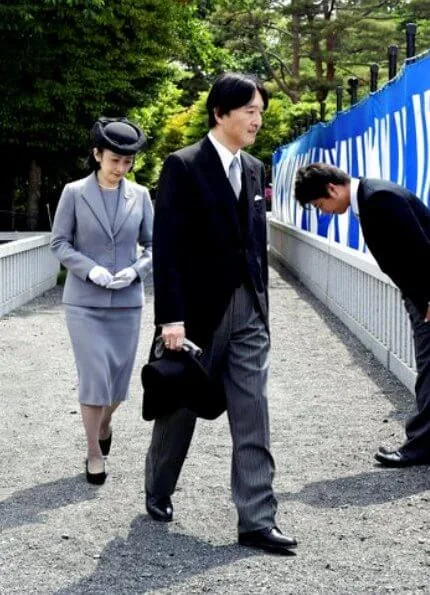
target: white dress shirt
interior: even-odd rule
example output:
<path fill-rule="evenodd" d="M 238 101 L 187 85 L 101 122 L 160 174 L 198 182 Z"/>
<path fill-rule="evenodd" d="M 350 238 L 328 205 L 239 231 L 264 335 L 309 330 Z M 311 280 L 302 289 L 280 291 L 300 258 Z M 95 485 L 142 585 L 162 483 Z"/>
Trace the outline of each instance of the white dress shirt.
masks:
<path fill-rule="evenodd" d="M 241 171 L 242 171 L 241 154 L 240 149 L 234 154 L 221 143 L 216 139 L 212 132 L 209 132 L 207 136 L 212 143 L 218 154 L 220 158 L 227 178 L 229 177 L 230 166 L 234 158 L 237 157 L 239 162 Z"/>

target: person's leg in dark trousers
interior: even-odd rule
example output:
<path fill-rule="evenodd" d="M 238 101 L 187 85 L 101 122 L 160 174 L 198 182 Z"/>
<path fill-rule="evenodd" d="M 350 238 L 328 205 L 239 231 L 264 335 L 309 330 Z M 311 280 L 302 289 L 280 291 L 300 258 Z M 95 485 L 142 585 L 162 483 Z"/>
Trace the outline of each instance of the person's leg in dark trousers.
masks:
<path fill-rule="evenodd" d="M 255 309 L 252 297 L 246 289 L 242 287 L 236 290 L 223 318 L 214 335 L 211 345 L 203 351 L 202 364 L 211 372 L 222 373 L 226 392 L 227 408 L 233 444 L 232 469 L 232 492 L 239 516 L 239 531 L 244 532 L 273 526 L 276 504 L 272 488 L 274 465 L 269 448 L 269 429 L 266 388 L 267 381 L 269 341 L 268 334 L 260 315 Z M 146 494 L 163 500 L 173 494 L 194 431 L 196 416 L 187 410 L 183 409 L 154 422 L 152 438 L 146 459 Z"/>
<path fill-rule="evenodd" d="M 182 409 L 154 421 L 151 443 L 146 457 L 145 476 L 146 495 L 162 501 L 169 497 L 173 494 L 184 461 L 187 454 L 194 430 L 196 417 L 190 410 Z"/>
<path fill-rule="evenodd" d="M 233 444 L 231 479 L 233 501 L 237 507 L 239 519 L 238 528 L 240 533 L 272 528 L 275 524 L 275 515 L 277 506 L 272 487 L 274 472 L 274 462 L 270 452 L 270 444 L 267 393 L 269 339 L 267 330 L 259 313 L 255 308 L 252 296 L 245 287 L 240 287 L 235 293 L 229 307 L 229 341 L 226 354 L 226 366 L 224 377 L 228 416 Z"/>
<path fill-rule="evenodd" d="M 196 422 L 196 415 L 187 409 L 182 409 L 154 421 L 151 443 L 146 457 L 145 478 L 146 491 L 147 495 L 162 501 L 171 496 L 174 492 L 179 475 L 190 445 Z M 219 362 L 228 339 L 224 332 L 224 326 L 223 322 L 215 333 L 212 343 L 204 349 L 200 362 L 210 372 L 215 366 L 219 366 Z"/>
<path fill-rule="evenodd" d="M 406 423 L 406 432 L 407 438 L 405 442 L 399 450 L 403 454 L 409 458 L 428 458 L 430 463 L 430 323 L 424 323 L 423 316 L 409 299 L 405 299 L 404 304 L 410 318 L 413 332 L 417 373 L 417 378 L 415 388 L 416 397 L 417 413 L 408 419 Z"/>

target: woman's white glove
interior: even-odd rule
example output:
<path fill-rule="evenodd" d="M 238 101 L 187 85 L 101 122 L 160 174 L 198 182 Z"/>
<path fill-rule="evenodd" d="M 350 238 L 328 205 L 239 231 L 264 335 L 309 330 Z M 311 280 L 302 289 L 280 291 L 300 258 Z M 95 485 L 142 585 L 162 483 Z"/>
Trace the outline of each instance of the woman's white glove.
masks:
<path fill-rule="evenodd" d="M 90 270 L 88 275 L 89 279 L 99 286 L 106 287 L 113 279 L 112 274 L 104 267 L 97 265 Z"/>
<path fill-rule="evenodd" d="M 107 286 L 108 289 L 121 289 L 127 287 L 135 280 L 137 276 L 137 272 L 132 267 L 128 267 L 116 273 L 111 281 Z"/>

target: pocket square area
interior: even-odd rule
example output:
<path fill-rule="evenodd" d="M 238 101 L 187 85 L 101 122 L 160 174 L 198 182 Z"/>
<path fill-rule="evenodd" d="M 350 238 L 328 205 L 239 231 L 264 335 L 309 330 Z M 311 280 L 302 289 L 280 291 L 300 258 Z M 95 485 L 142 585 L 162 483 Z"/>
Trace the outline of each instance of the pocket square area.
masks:
<path fill-rule="evenodd" d="M 254 200 L 255 201 L 263 200 L 263 197 L 260 195 L 255 195 Z"/>

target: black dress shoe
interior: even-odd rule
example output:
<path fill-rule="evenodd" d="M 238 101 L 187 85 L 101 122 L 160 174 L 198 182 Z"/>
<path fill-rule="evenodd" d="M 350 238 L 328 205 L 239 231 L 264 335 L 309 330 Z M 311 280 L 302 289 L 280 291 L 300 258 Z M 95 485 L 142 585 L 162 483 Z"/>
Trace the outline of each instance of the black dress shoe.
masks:
<path fill-rule="evenodd" d="M 110 451 L 112 439 L 112 430 L 108 438 L 104 439 L 99 439 L 99 445 L 102 452 L 103 456 L 108 456 Z"/>
<path fill-rule="evenodd" d="M 408 457 L 406 456 L 398 450 L 392 451 L 389 450 L 384 447 L 380 447 L 378 451 L 374 456 L 377 461 L 382 465 L 388 467 L 405 467 L 417 465 L 425 465 L 430 464 L 430 457 Z"/>
<path fill-rule="evenodd" d="M 100 485 L 104 484 L 107 477 L 107 474 L 105 470 L 99 473 L 91 473 L 88 468 L 88 458 L 85 462 L 86 478 L 88 482 L 94 485 Z"/>
<path fill-rule="evenodd" d="M 239 544 L 242 545 L 262 549 L 273 553 L 277 553 L 285 555 L 292 555 L 291 549 L 295 548 L 297 545 L 297 541 L 293 538 L 283 535 L 281 531 L 276 527 L 269 529 L 264 529 L 251 532 L 241 533 L 239 535 Z"/>
<path fill-rule="evenodd" d="M 155 520 L 163 522 L 168 522 L 172 521 L 173 517 L 173 508 L 172 503 L 170 497 L 163 498 L 159 498 L 152 496 L 147 495 L 146 500 L 146 505 L 147 511 L 151 517 Z"/>

